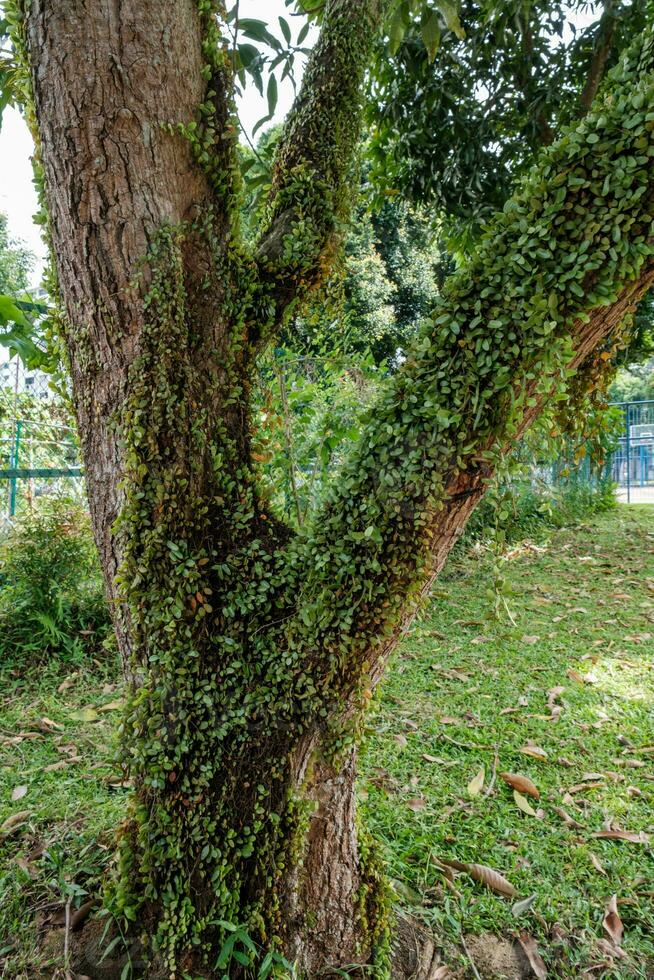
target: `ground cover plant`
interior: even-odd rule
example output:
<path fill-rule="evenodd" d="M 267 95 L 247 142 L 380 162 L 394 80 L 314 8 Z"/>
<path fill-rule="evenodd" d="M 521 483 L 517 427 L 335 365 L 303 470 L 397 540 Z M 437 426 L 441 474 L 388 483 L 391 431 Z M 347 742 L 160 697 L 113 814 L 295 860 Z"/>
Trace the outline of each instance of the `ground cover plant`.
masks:
<path fill-rule="evenodd" d="M 523 931 L 534 940 L 551 976 L 577 978 L 588 969 L 605 978 L 647 978 L 654 968 L 653 842 L 654 838 L 654 517 L 650 508 L 622 507 L 507 548 L 500 559 L 509 611 L 496 618 L 494 596 L 497 557 L 473 542 L 450 563 L 428 608 L 395 655 L 394 668 L 369 719 L 359 785 L 359 806 L 379 845 L 400 904 L 435 932 L 451 976 L 473 976 L 470 958 L 483 977 L 531 975 L 525 961 L 488 938 Z M 66 903 L 85 914 L 102 887 L 104 870 L 113 857 L 111 830 L 124 816 L 127 790 L 114 752 L 121 697 L 118 662 L 89 655 L 76 665 L 54 657 L 37 672 L 2 663 L 0 716 L 0 964 L 11 979 L 35 976 L 37 962 L 62 967 L 60 955 L 39 948 L 44 921 L 63 929 Z M 446 861 L 483 864 L 502 874 L 517 891 L 513 897 L 498 895 L 465 873 L 448 868 Z M 625 933 L 619 946 L 602 925 L 612 895 Z M 523 786 L 519 799 L 501 773 L 530 778 L 540 795 L 536 800 Z M 516 903 L 533 896 L 533 903 L 513 916 Z"/>
<path fill-rule="evenodd" d="M 534 936 L 553 976 L 578 977 L 594 965 L 599 976 L 645 978 L 654 974 L 654 738 L 654 516 L 650 508 L 620 508 L 573 529 L 555 532 L 549 543 L 519 545 L 505 552 L 503 572 L 512 618 L 488 619 L 496 567 L 490 558 L 468 557 L 449 565 L 427 613 L 404 643 L 385 689 L 364 756 L 362 788 L 366 818 L 405 900 L 438 933 L 460 947 L 461 936 L 525 930 Z M 442 863 L 449 860 L 486 865 L 503 874 L 517 891 L 513 898 L 502 897 Z M 602 925 L 607 903 L 615 892 L 626 933 L 622 949 L 614 947 Z M 471 943 L 485 976 L 499 976 L 501 962 L 488 956 L 488 942 Z M 519 798 L 502 773 L 528 777 L 540 793 L 538 800 L 518 782 Z M 517 917 L 510 912 L 516 902 L 534 895 L 533 905 Z"/>

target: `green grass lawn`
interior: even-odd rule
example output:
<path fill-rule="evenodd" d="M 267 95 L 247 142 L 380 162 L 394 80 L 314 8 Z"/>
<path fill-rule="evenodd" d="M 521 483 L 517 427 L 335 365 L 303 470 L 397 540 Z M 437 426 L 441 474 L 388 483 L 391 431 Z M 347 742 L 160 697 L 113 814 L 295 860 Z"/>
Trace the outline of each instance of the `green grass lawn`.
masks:
<path fill-rule="evenodd" d="M 591 976 L 654 978 L 654 527 L 654 508 L 622 507 L 574 530 L 555 532 L 548 545 L 515 547 L 506 554 L 502 571 L 512 591 L 507 601 L 512 619 L 493 620 L 492 561 L 476 556 L 452 563 L 441 578 L 436 596 L 399 651 L 385 684 L 363 757 L 361 791 L 366 822 L 382 845 L 389 871 L 403 900 L 442 937 L 455 945 L 461 936 L 527 930 L 536 940 L 543 958 L 556 976 L 581 977 L 587 967 L 605 962 L 605 968 Z M 509 880 L 519 894 L 514 900 L 494 894 L 462 872 L 450 882 L 437 862 L 451 859 L 490 866 Z M 614 893 L 624 928 L 624 958 L 619 958 L 598 939 L 610 939 L 601 927 L 605 906 Z M 527 797 L 536 815 L 522 813 L 500 772 L 528 776 L 540 792 L 540 800 Z M 650 837 L 650 843 L 598 838 L 593 834 L 615 827 Z M 530 910 L 516 917 L 511 910 L 516 901 L 536 895 Z M 484 789 L 472 796 L 467 787 L 484 769 Z M 567 827 L 557 806 L 581 826 Z"/>
<path fill-rule="evenodd" d="M 486 970 L 478 951 L 491 933 L 507 936 L 524 929 L 535 940 L 552 977 L 654 977 L 654 508 L 623 507 L 572 530 L 554 532 L 548 544 L 513 546 L 502 560 L 509 612 L 494 620 L 493 562 L 481 549 L 451 563 L 441 579 L 434 601 L 399 649 L 370 722 L 361 764 L 361 809 L 382 850 L 401 902 L 437 932 L 455 976 L 502 976 Z M 108 659 L 40 665 L 28 673 L 6 664 L 0 671 L 0 977 L 34 977 L 40 928 L 71 899 L 74 908 L 96 893 L 111 854 L 111 830 L 125 815 L 126 792 L 112 758 L 119 696 L 115 663 Z M 516 897 L 504 897 L 441 863 L 450 860 L 483 864 L 502 874 L 516 889 Z M 541 798 L 525 797 L 533 812 L 523 813 L 501 773 L 528 776 Z M 617 953 L 601 923 L 612 894 L 624 927 L 623 954 Z M 606 839 L 594 834 L 625 830 L 634 840 Z M 513 915 L 515 902 L 535 895 L 529 909 Z M 580 826 L 567 826 L 561 810 Z"/>

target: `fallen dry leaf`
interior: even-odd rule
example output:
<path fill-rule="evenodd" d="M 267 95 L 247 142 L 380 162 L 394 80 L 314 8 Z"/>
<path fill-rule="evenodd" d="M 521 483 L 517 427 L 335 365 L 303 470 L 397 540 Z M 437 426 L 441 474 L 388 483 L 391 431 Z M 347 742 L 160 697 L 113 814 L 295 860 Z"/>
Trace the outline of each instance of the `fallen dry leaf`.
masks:
<path fill-rule="evenodd" d="M 11 797 L 12 803 L 24 797 L 27 793 L 28 789 L 27 785 L 18 785 L 12 790 Z"/>
<path fill-rule="evenodd" d="M 465 863 L 454 860 L 446 860 L 442 859 L 441 863 L 457 870 L 465 872 L 476 881 L 483 884 L 492 891 L 510 897 L 514 897 L 517 893 L 516 889 L 503 876 L 493 869 L 487 866 L 474 863 Z"/>
<path fill-rule="evenodd" d="M 468 794 L 472 797 L 479 795 L 484 785 L 485 777 L 485 768 L 483 765 L 477 774 L 468 784 L 467 788 Z"/>
<path fill-rule="evenodd" d="M 521 930 L 517 935 L 518 940 L 528 960 L 534 975 L 540 980 L 546 980 L 547 976 L 547 970 L 538 950 L 536 942 L 525 930 Z"/>
<path fill-rule="evenodd" d="M 528 911 L 534 903 L 537 897 L 536 892 L 528 897 L 517 902 L 512 906 L 511 911 L 513 916 L 518 917 Z"/>
<path fill-rule="evenodd" d="M 90 722 L 97 721 L 99 717 L 98 713 L 93 707 L 86 707 L 71 713 L 70 716 L 71 720 L 86 722 Z"/>
<path fill-rule="evenodd" d="M 616 840 L 622 840 L 634 843 L 647 843 L 650 837 L 643 831 L 638 833 L 621 830 L 605 830 L 593 833 L 592 836 L 599 839 Z"/>
<path fill-rule="evenodd" d="M 533 645 L 537 643 L 540 639 L 540 637 L 536 635 L 530 635 L 526 634 L 521 637 L 521 642 L 528 645 Z"/>
<path fill-rule="evenodd" d="M 527 777 L 517 774 L 504 772 L 499 775 L 511 788 L 536 799 L 540 799 L 540 795 L 539 791 L 533 782 Z"/>
<path fill-rule="evenodd" d="M 97 708 L 98 712 L 104 712 L 116 710 L 121 710 L 125 705 L 124 699 L 120 699 L 109 702 Z"/>
<path fill-rule="evenodd" d="M 616 946 L 620 946 L 623 938 L 624 928 L 617 909 L 617 896 L 613 895 L 610 899 L 606 907 L 605 914 L 602 923 L 603 927 L 615 944 Z"/>
<path fill-rule="evenodd" d="M 415 797 L 407 801 L 407 807 L 415 812 L 419 811 L 425 808 L 426 802 L 423 798 L 419 797 Z"/>
<path fill-rule="evenodd" d="M 583 825 L 569 815 L 562 807 L 554 806 L 553 809 L 562 819 L 566 826 L 576 829 L 583 829 Z"/>
<path fill-rule="evenodd" d="M 51 733 L 55 731 L 63 731 L 63 726 L 44 716 L 37 722 L 37 726 L 42 732 Z"/>
<path fill-rule="evenodd" d="M 566 671 L 567 676 L 578 683 L 583 684 L 591 684 L 595 683 L 595 678 L 588 674 L 583 675 L 579 672 L 571 668 Z"/>
<path fill-rule="evenodd" d="M 57 688 L 58 693 L 63 693 L 69 689 L 74 685 L 75 681 L 79 675 L 79 672 L 75 672 L 67 677 Z"/>
<path fill-rule="evenodd" d="M 516 790 L 514 790 L 513 795 L 516 804 L 521 811 L 527 815 L 532 816 L 536 816 L 536 812 L 525 797 Z"/>
<path fill-rule="evenodd" d="M 25 810 L 23 811 L 19 811 L 9 816 L 0 826 L 0 833 L 7 835 L 14 832 L 16 830 L 27 820 L 30 815 L 30 811 Z"/>
<path fill-rule="evenodd" d="M 590 856 L 589 854 L 591 863 L 596 870 L 605 877 L 608 874 L 597 857 L 591 851 Z"/>
<path fill-rule="evenodd" d="M 540 747 L 529 744 L 518 750 L 523 754 L 527 755 L 542 761 L 547 761 L 548 757 L 547 753 Z"/>
<path fill-rule="evenodd" d="M 557 699 L 565 692 L 565 688 L 562 686 L 556 686 L 548 691 L 547 706 L 551 709 L 553 708 Z"/>
<path fill-rule="evenodd" d="M 573 796 L 576 794 L 589 791 L 600 788 L 606 788 L 606 784 L 603 782 L 584 782 L 570 787 L 567 791 L 568 794 Z"/>

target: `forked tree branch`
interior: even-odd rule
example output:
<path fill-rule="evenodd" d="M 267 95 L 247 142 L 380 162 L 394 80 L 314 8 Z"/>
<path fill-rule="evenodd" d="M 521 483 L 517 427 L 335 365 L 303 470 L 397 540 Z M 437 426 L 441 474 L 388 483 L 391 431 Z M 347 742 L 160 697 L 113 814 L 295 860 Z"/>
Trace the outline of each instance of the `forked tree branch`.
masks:
<path fill-rule="evenodd" d="M 353 694 L 376 670 L 375 666 L 430 576 L 440 567 L 502 458 L 536 416 L 543 400 L 608 336 L 654 278 L 654 119 L 648 108 L 654 103 L 654 30 L 610 74 L 611 81 L 589 115 L 545 152 L 503 211 L 492 222 L 473 259 L 447 282 L 442 296 L 403 366 L 374 408 L 357 446 L 316 520 L 288 550 L 295 612 L 286 629 L 286 643 L 308 663 L 311 682 L 332 705 Z"/>

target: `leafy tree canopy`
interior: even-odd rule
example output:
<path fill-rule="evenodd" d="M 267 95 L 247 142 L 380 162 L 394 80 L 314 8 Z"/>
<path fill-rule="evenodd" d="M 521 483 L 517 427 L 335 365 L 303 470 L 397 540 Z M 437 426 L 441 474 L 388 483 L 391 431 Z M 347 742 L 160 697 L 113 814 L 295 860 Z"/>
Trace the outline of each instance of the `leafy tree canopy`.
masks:
<path fill-rule="evenodd" d="M 394 38 L 379 46 L 369 85 L 369 121 L 374 133 L 371 148 L 375 162 L 374 177 L 383 193 L 399 193 L 414 200 L 435 203 L 461 227 L 474 230 L 505 202 L 517 176 L 530 165 L 541 146 L 551 143 L 563 126 L 586 112 L 604 75 L 626 45 L 648 25 L 653 12 L 650 0 L 606 0 L 602 3 L 579 0 L 461 0 L 460 30 L 453 24 L 439 33 L 437 53 L 426 49 L 420 4 L 407 2 L 400 5 L 401 21 L 396 58 L 387 57 Z M 588 14 L 595 15 L 591 25 L 576 30 L 575 23 Z"/>

